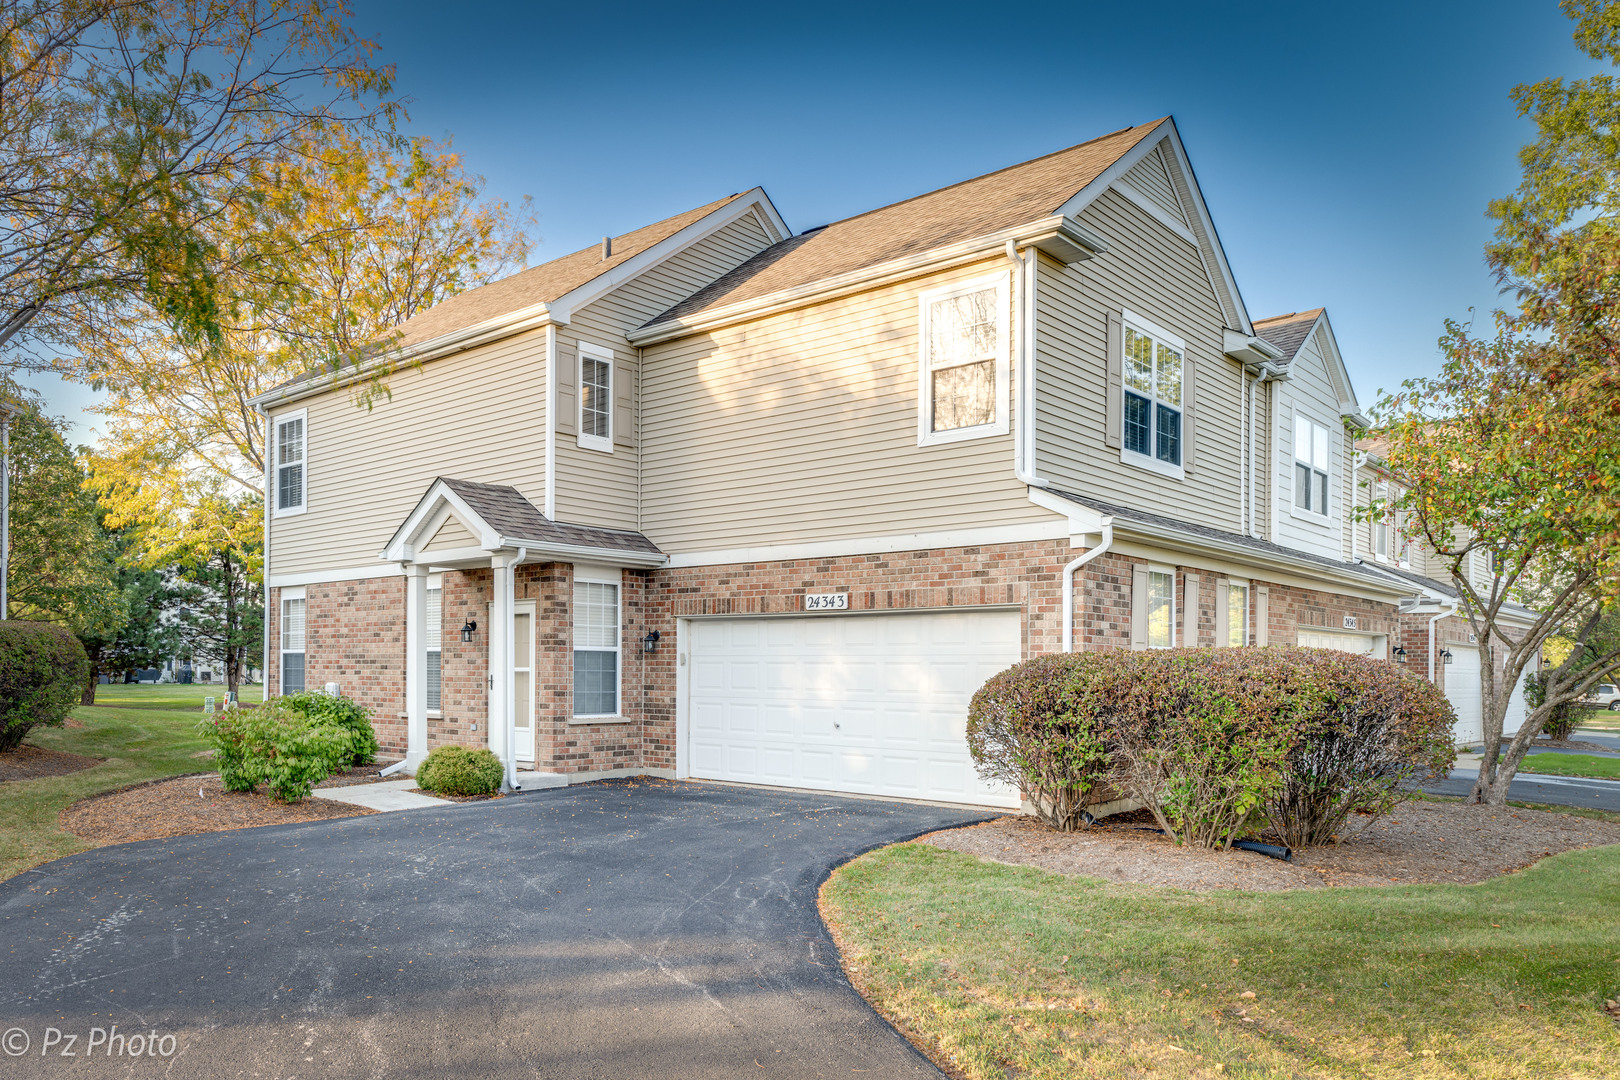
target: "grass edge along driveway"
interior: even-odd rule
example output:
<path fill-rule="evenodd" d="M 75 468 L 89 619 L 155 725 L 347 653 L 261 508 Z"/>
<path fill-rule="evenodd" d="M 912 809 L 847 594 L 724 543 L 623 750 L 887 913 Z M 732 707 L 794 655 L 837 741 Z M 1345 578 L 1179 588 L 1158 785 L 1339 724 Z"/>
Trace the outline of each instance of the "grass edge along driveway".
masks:
<path fill-rule="evenodd" d="M 870 852 L 835 871 L 821 890 L 822 913 L 840 946 L 848 976 L 876 1008 L 948 1072 L 974 1080 L 1076 1077 L 1612 1077 L 1620 1074 L 1620 1028 L 1600 1008 L 1620 987 L 1620 846 L 1569 852 L 1484 884 L 1319 889 L 1276 893 L 1192 892 L 1123 885 L 994 863 L 915 842 Z"/>
<path fill-rule="evenodd" d="M 115 685 L 98 687 L 97 706 L 77 707 L 71 715 L 82 727 L 34 728 L 24 744 L 107 759 L 97 765 L 66 775 L 0 783 L 0 881 L 46 862 L 95 846 L 59 826 L 58 814 L 80 799 L 142 782 L 211 769 L 210 763 L 194 756 L 206 746 L 195 732 L 205 695 L 224 700 L 223 688 L 194 685 Z M 243 701 L 257 701 L 260 688 L 244 688 Z"/>

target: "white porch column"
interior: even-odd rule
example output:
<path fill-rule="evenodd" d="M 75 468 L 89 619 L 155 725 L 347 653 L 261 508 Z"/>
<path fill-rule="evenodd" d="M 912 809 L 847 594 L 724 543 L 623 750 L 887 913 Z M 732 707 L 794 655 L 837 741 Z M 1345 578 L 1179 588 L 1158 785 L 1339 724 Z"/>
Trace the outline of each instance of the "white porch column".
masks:
<path fill-rule="evenodd" d="M 504 789 L 515 788 L 516 778 L 515 746 L 512 736 L 513 657 L 512 629 L 514 605 L 514 564 L 517 558 L 508 552 L 492 555 L 492 590 L 489 621 L 488 744 L 491 751 L 503 762 L 505 769 Z"/>
<path fill-rule="evenodd" d="M 405 564 L 406 586 L 406 672 L 405 690 L 407 726 L 407 749 L 405 770 L 413 774 L 427 755 L 426 612 L 428 566 L 416 564 Z"/>

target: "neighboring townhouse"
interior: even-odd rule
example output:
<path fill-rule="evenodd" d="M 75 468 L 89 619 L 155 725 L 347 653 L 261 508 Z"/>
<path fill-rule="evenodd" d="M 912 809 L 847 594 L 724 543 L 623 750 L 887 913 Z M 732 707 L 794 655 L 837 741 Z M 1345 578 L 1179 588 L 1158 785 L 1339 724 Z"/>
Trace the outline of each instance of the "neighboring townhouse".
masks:
<path fill-rule="evenodd" d="M 792 233 L 760 188 L 729 197 L 453 298 L 405 324 L 390 359 L 389 396 L 359 410 L 345 380 L 311 376 L 259 398 L 269 430 L 267 541 L 270 691 L 334 684 L 372 708 L 383 747 L 414 765 L 436 744 L 490 746 L 522 786 L 633 772 L 1016 806 L 1019 794 L 978 780 L 963 735 L 968 698 L 989 675 L 1024 657 L 1068 649 L 1307 644 L 1385 657 L 1418 649 L 1432 586 L 1367 562 L 1355 524 L 1358 406 L 1324 312 L 1250 321 L 1172 120 L 1162 119 L 829 225 Z"/>

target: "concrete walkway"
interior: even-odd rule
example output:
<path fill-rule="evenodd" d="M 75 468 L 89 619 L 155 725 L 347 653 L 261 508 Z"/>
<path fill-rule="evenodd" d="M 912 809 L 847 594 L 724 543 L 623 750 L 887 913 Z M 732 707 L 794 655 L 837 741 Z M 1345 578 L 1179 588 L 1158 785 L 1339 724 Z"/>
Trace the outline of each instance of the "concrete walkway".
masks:
<path fill-rule="evenodd" d="M 402 780 L 353 785 L 313 790 L 311 794 L 316 797 L 363 807 L 380 812 L 386 812 L 422 808 L 461 805 L 418 792 L 415 778 L 407 778 Z"/>

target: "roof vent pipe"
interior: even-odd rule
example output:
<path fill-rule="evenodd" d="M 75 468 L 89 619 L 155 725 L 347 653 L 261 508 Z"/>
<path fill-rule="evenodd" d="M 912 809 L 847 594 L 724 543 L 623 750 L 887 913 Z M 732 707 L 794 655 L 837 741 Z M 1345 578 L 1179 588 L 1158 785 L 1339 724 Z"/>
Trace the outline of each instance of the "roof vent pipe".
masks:
<path fill-rule="evenodd" d="M 605 235 L 602 239 L 601 253 L 604 261 L 610 258 L 612 253 L 612 238 Z"/>

